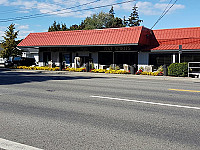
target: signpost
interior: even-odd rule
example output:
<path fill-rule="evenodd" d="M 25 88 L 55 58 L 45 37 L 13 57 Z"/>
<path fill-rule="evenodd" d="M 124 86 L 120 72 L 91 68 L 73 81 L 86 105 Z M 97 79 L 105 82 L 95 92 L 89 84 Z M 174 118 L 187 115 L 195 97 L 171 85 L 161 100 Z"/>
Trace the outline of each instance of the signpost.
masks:
<path fill-rule="evenodd" d="M 182 49 L 182 45 L 179 45 L 179 63 L 181 63 L 181 59 Z"/>

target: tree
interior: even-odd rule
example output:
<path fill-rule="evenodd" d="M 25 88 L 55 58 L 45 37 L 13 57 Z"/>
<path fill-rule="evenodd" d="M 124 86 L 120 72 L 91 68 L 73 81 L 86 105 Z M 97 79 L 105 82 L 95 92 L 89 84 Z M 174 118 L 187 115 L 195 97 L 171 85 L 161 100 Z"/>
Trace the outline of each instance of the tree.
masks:
<path fill-rule="evenodd" d="M 134 11 L 130 14 L 130 15 L 127 21 L 128 21 L 128 26 L 132 27 L 133 26 L 140 26 L 140 23 L 144 21 L 142 20 L 139 19 L 138 9 L 137 11 L 138 7 L 135 5 L 137 4 L 135 4 L 132 10 Z"/>
<path fill-rule="evenodd" d="M 78 26 L 77 24 L 71 25 L 68 29 L 65 24 L 62 24 L 60 25 L 59 23 L 57 24 L 55 20 L 53 24 L 53 25 L 50 26 L 48 31 L 50 32 L 55 31 L 59 31 L 76 30 L 87 30 L 96 29 L 113 28 L 117 28 L 124 27 L 131 24 L 128 23 L 128 21 L 122 20 L 121 18 L 117 17 L 115 17 L 115 14 L 113 6 L 112 6 L 108 13 L 102 12 L 94 14 L 93 14 L 89 17 L 87 17 L 83 20 L 81 22 Z M 131 13 L 134 15 L 138 15 L 137 12 L 137 8 L 135 5 L 136 9 L 135 13 Z M 133 16 L 130 20 L 129 22 L 131 22 L 131 19 L 133 20 L 134 19 Z M 140 23 L 140 20 L 137 21 Z M 63 26 L 61 27 L 60 27 L 61 25 Z M 64 30 L 63 28 L 64 25 Z M 136 18 L 137 20 L 137 17 Z M 139 17 L 138 18 L 139 20 Z"/>
<path fill-rule="evenodd" d="M 0 55 L 1 57 L 9 59 L 9 57 L 14 57 L 18 55 L 21 55 L 21 51 L 20 50 L 16 48 L 18 43 L 19 42 L 14 40 L 16 39 L 19 32 L 19 31 L 14 32 L 16 31 L 14 31 L 15 27 L 14 28 L 15 24 L 11 24 L 8 28 L 8 30 L 6 30 L 4 34 L 6 35 L 1 37 L 5 38 L 4 39 L 1 44 L 1 46 L 3 49 L 0 53 Z"/>
<path fill-rule="evenodd" d="M 75 25 L 71 25 L 70 27 L 70 30 L 79 30 L 79 25 L 73 24 Z"/>
<path fill-rule="evenodd" d="M 94 13 L 91 17 L 87 17 L 83 22 L 85 26 L 84 25 L 85 29 L 84 27 L 85 30 L 92 29 L 98 29 L 111 28 L 115 28 L 124 27 L 124 26 L 123 22 L 121 18 L 113 16 L 115 15 L 114 10 L 113 6 L 112 6 L 109 12 L 109 13 L 102 12 L 95 14 Z"/>
<path fill-rule="evenodd" d="M 107 19 L 106 28 L 113 28 L 115 25 L 115 20 L 114 13 L 115 15 L 114 10 L 113 6 L 112 6 L 107 16 Z"/>
<path fill-rule="evenodd" d="M 112 6 L 109 12 L 109 13 L 113 18 L 115 13 L 114 12 L 114 7 Z"/>
<path fill-rule="evenodd" d="M 63 24 L 57 23 L 55 20 L 54 23 L 49 27 L 48 32 L 59 31 L 65 31 L 69 30 L 66 26 L 66 24 L 61 23 Z"/>
<path fill-rule="evenodd" d="M 84 30 L 97 29 L 101 29 L 105 28 L 106 16 L 107 15 L 103 12 L 99 12 L 101 13 L 94 14 L 90 17 L 86 17 L 86 18 L 83 22 L 85 27 Z"/>
<path fill-rule="evenodd" d="M 85 27 L 84 21 L 82 20 L 80 25 L 79 26 L 79 30 L 83 30 Z"/>
<path fill-rule="evenodd" d="M 109 28 L 116 28 L 125 27 L 125 25 L 123 23 L 122 19 L 118 17 L 116 17 L 114 16 L 115 12 L 114 14 L 114 10 L 113 6 L 112 6 L 109 12 L 109 17 L 108 22 L 106 27 Z"/>
<path fill-rule="evenodd" d="M 128 26 L 128 19 L 127 21 L 125 16 L 124 15 L 123 22 L 123 23 L 125 27 Z"/>
<path fill-rule="evenodd" d="M 62 24 L 61 30 L 64 31 L 70 30 L 66 27 L 66 26 L 65 22 L 64 24 Z"/>
<path fill-rule="evenodd" d="M 125 27 L 125 26 L 122 19 L 118 17 L 117 16 L 114 20 L 114 23 L 112 27 L 113 28 Z"/>

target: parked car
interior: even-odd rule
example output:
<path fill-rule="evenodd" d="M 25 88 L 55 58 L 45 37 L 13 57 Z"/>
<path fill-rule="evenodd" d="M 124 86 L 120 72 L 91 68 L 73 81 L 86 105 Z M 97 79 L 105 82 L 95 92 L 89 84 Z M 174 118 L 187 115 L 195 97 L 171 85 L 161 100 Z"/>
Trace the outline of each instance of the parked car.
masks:
<path fill-rule="evenodd" d="M 6 59 L 0 58 L 0 67 L 5 67 L 5 65 Z"/>
<path fill-rule="evenodd" d="M 8 68 L 13 66 L 13 62 L 9 60 L 6 60 L 5 63 L 5 67 Z"/>
<path fill-rule="evenodd" d="M 35 58 L 31 58 L 19 57 L 15 57 L 13 60 L 13 65 L 16 66 L 14 65 L 21 66 L 30 66 L 35 65 Z"/>

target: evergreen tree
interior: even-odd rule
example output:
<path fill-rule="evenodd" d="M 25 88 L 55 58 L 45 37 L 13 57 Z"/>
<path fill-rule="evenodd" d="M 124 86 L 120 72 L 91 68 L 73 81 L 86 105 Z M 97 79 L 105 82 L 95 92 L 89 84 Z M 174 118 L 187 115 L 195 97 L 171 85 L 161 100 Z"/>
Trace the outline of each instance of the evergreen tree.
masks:
<path fill-rule="evenodd" d="M 84 21 L 82 20 L 80 25 L 79 26 L 79 30 L 83 30 L 85 27 Z"/>
<path fill-rule="evenodd" d="M 113 6 L 112 6 L 109 12 L 109 13 L 113 18 L 114 16 L 115 12 L 114 14 L 114 10 Z"/>
<path fill-rule="evenodd" d="M 112 6 L 107 16 L 106 28 L 113 28 L 115 25 L 115 20 L 114 13 L 115 15 L 114 10 L 113 6 Z"/>
<path fill-rule="evenodd" d="M 125 16 L 124 15 L 123 22 L 123 23 L 125 27 L 128 26 L 128 19 L 127 21 Z"/>
<path fill-rule="evenodd" d="M 21 51 L 20 50 L 16 48 L 18 43 L 19 42 L 14 40 L 16 39 L 19 32 L 20 31 L 16 31 L 15 33 L 14 29 L 15 31 L 15 24 L 11 24 L 8 28 L 8 30 L 6 30 L 4 34 L 6 35 L 2 37 L 5 39 L 2 41 L 1 46 L 3 49 L 0 53 L 0 57 L 6 58 L 9 59 L 9 57 L 14 57 L 18 55 L 21 55 Z"/>
<path fill-rule="evenodd" d="M 124 26 L 123 22 L 121 18 L 117 17 L 114 16 L 115 12 L 114 14 L 114 10 L 113 6 L 112 6 L 109 12 L 108 17 L 108 21 L 106 25 L 106 28 L 115 28 L 124 27 Z"/>
<path fill-rule="evenodd" d="M 61 30 L 63 31 L 67 31 L 68 30 L 65 23 L 63 24 L 62 25 Z"/>
<path fill-rule="evenodd" d="M 63 24 L 57 23 L 55 20 L 54 23 L 49 27 L 48 32 L 59 31 L 65 31 L 69 30 L 66 26 L 66 24 L 61 23 Z"/>
<path fill-rule="evenodd" d="M 128 26 L 132 27 L 133 26 L 140 26 L 140 23 L 144 21 L 142 20 L 139 19 L 138 9 L 137 11 L 138 7 L 135 5 L 137 4 L 135 4 L 132 10 L 134 11 L 130 14 L 130 15 L 127 21 L 128 21 Z"/>
<path fill-rule="evenodd" d="M 114 26 L 113 24 L 112 28 L 116 28 L 125 27 L 125 26 L 122 19 L 118 17 L 117 16 L 114 20 Z"/>
<path fill-rule="evenodd" d="M 56 26 L 56 31 L 62 31 L 60 25 L 60 24 L 59 22 Z"/>
<path fill-rule="evenodd" d="M 79 25 L 73 24 L 75 25 L 70 26 L 70 30 L 79 30 Z"/>

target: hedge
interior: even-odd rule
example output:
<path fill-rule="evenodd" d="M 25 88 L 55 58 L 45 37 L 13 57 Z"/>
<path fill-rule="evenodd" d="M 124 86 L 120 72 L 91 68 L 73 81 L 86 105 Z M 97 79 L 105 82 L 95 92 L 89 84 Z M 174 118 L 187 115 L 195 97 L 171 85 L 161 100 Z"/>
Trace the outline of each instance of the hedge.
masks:
<path fill-rule="evenodd" d="M 188 75 L 188 63 L 186 62 L 182 63 L 175 63 L 171 64 L 168 68 L 168 75 L 171 76 L 178 76 L 183 77 Z"/>

